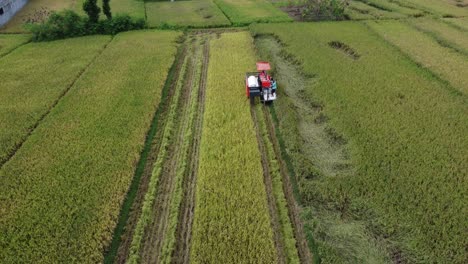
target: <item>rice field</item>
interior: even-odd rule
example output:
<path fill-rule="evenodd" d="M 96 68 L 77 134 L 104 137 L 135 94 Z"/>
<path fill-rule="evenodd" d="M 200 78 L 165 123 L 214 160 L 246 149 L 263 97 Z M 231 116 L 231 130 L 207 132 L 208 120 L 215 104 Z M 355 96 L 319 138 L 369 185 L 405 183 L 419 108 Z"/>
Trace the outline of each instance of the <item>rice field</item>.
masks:
<path fill-rule="evenodd" d="M 171 1 L 111 0 L 112 13 L 145 19 L 148 27 L 166 29 L 133 31 L 110 36 L 90 36 L 33 44 L 22 23 L 44 21 L 55 10 L 71 9 L 83 15 L 82 1 L 32 0 L 0 33 L 0 263 L 436 263 L 467 263 L 466 217 L 468 136 L 468 0 L 351 0 L 345 11 L 348 21 L 292 22 L 304 18 L 303 0 L 205 0 Z M 245 93 L 245 73 L 255 70 L 255 61 L 270 61 L 272 75 L 278 82 L 278 99 L 272 103 L 251 105 Z"/>
<path fill-rule="evenodd" d="M 320 120 L 327 120 L 328 140 L 332 150 L 341 144 L 346 144 L 354 169 L 333 177 L 317 168 L 310 156 L 303 156 L 307 151 L 318 152 L 322 149 L 302 149 L 301 144 L 308 148 L 315 145 L 301 140 L 298 146 L 286 145 L 287 150 L 296 157 L 312 161 L 301 163 L 312 167 L 297 167 L 299 188 L 304 205 L 311 209 L 304 216 L 321 251 L 323 261 L 338 262 L 356 258 L 358 262 L 369 262 L 371 257 L 364 251 L 355 251 L 354 246 L 371 243 L 387 262 L 392 256 L 385 249 L 392 251 L 392 245 L 398 245 L 400 257 L 410 262 L 442 262 L 463 263 L 466 255 L 462 252 L 467 239 L 464 235 L 464 197 L 468 189 L 463 179 L 466 175 L 467 123 L 467 106 L 464 96 L 455 94 L 448 89 L 445 83 L 422 69 L 404 54 L 360 23 L 342 22 L 338 23 L 256 25 L 250 28 L 254 34 L 275 34 L 285 46 L 282 53 L 300 62 L 306 76 L 312 76 L 312 80 L 301 93 L 312 109 L 318 109 Z M 363 226 L 369 226 L 375 236 L 385 238 L 390 245 L 374 241 L 363 230 Z M 332 41 L 344 43 L 348 48 L 343 50 L 329 46 Z M 418 32 L 411 32 L 407 40 L 418 39 Z M 305 119 L 300 118 L 302 127 L 312 129 Z M 394 24 L 406 29 L 395 22 L 379 22 L 378 26 Z M 392 34 L 394 28 L 388 27 L 385 34 Z M 293 126 L 297 121 L 289 121 L 286 126 Z M 330 216 L 329 212 L 337 211 L 337 216 Z M 357 59 L 350 54 L 360 54 Z M 286 133 L 285 138 L 294 136 Z M 414 46 L 423 47 L 420 42 Z M 285 87 L 286 91 L 295 87 Z M 367 245 L 364 250 L 371 251 Z"/>
<path fill-rule="evenodd" d="M 190 1 L 160 2 L 146 2 L 145 4 L 147 16 L 147 19 L 149 26 L 154 27 L 164 25 L 180 27 L 218 27 L 230 25 L 230 22 L 212 0 L 194 0 Z"/>
<path fill-rule="evenodd" d="M 90 65 L 69 91 L 44 119 L 10 161 L 0 169 L 0 210 L 2 214 L 0 229 L 2 236 L 0 240 L 0 259 L 7 264 L 20 259 L 26 262 L 77 262 L 86 263 L 103 261 L 103 249 L 109 244 L 118 215 L 134 172 L 145 137 L 161 95 L 161 90 L 176 50 L 174 41 L 180 34 L 175 32 L 137 31 L 117 35 L 98 58 Z M 41 43 L 52 48 L 51 43 Z"/>
<path fill-rule="evenodd" d="M 447 82 L 453 87 L 454 92 L 459 92 L 465 95 L 468 93 L 468 62 L 467 58 L 458 52 L 450 48 L 442 46 L 432 37 L 402 22 L 396 21 L 386 21 L 379 23 L 370 21 L 366 24 L 390 43 L 395 46 L 423 67 L 428 69 Z M 462 31 L 453 33 L 463 35 Z M 454 34 L 453 38 L 457 38 Z"/>
<path fill-rule="evenodd" d="M 70 88 L 79 76 L 110 40 L 109 36 L 87 37 L 57 41 L 49 43 L 30 43 L 19 48 L 0 60 L 0 74 L 2 78 L 0 105 L 0 122 L 4 125 L 0 126 L 0 164 L 5 163 L 9 156 L 25 141 L 29 134 L 44 116 Z M 22 36 L 18 35 L 15 39 L 20 40 Z"/>
<path fill-rule="evenodd" d="M 247 25 L 256 22 L 262 22 L 266 23 L 275 22 L 283 22 L 292 21 L 292 19 L 285 13 L 278 9 L 266 0 L 213 0 L 223 12 L 229 19 L 233 25 Z"/>

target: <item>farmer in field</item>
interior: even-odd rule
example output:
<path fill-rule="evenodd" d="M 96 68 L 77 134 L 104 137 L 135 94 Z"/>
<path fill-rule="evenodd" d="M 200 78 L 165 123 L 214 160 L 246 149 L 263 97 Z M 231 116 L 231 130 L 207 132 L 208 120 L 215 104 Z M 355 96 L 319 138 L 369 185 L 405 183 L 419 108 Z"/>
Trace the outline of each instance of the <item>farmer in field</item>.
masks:
<path fill-rule="evenodd" d="M 273 95 L 275 93 L 277 88 L 277 84 L 276 79 L 275 81 L 272 77 L 271 80 L 271 86 Z"/>

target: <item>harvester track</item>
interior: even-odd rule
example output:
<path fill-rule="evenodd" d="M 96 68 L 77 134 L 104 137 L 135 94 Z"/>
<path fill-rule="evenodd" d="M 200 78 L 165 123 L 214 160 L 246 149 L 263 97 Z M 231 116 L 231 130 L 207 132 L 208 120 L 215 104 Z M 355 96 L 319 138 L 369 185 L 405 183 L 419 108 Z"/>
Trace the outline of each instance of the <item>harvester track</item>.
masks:
<path fill-rule="evenodd" d="M 261 156 L 261 160 L 263 171 L 264 178 L 264 182 L 266 190 L 269 211 L 273 233 L 274 238 L 274 242 L 278 257 L 278 263 L 286 263 L 286 259 L 285 255 L 282 235 L 281 230 L 281 226 L 276 203 L 273 191 L 272 177 L 270 171 L 268 163 L 269 161 L 266 152 L 265 144 L 261 135 L 260 130 L 258 126 L 258 119 L 256 111 L 253 105 L 250 110 L 255 127 L 258 146 Z"/>
<path fill-rule="evenodd" d="M 199 156 L 199 147 L 201 139 L 201 135 L 203 124 L 203 118 L 206 86 L 209 58 L 209 42 L 205 42 L 203 49 L 203 60 L 199 86 L 197 113 L 195 117 L 194 126 L 194 130 L 192 146 L 190 150 L 190 158 L 189 170 L 183 183 L 184 194 L 181 206 L 181 210 L 179 216 L 176 239 L 176 245 L 173 257 L 173 263 L 189 263 L 191 234 L 195 204 L 195 191 L 198 168 Z"/>
<path fill-rule="evenodd" d="M 307 241 L 304 234 L 303 226 L 302 222 L 300 218 L 300 208 L 295 199 L 291 182 L 289 173 L 285 161 L 282 159 L 280 146 L 276 134 L 275 125 L 271 119 L 271 115 L 268 110 L 268 107 L 262 107 L 263 115 L 265 119 L 270 140 L 273 146 L 274 152 L 276 158 L 279 162 L 280 171 L 282 178 L 283 186 L 283 190 L 287 202 L 288 208 L 289 217 L 293 226 L 295 238 L 296 238 L 296 246 L 300 257 L 301 263 L 312 263 L 313 259 L 312 255 L 308 247 Z"/>
<path fill-rule="evenodd" d="M 167 77 L 172 79 L 168 87 L 167 95 L 162 99 L 165 100 L 162 105 L 157 122 L 158 122 L 156 133 L 151 142 L 150 150 L 146 159 L 143 171 L 136 196 L 131 208 L 129 216 L 126 222 L 125 229 L 121 238 L 121 240 L 114 263 L 126 263 L 129 253 L 135 227 L 141 214 L 141 209 L 145 194 L 147 191 L 153 168 L 154 163 L 159 155 L 161 146 L 161 140 L 167 121 L 164 117 L 165 117 L 173 99 L 176 85 L 181 72 L 182 64 L 186 56 L 187 48 L 185 45 L 181 50 L 174 63 L 175 67 L 172 73 L 172 76 Z M 110 258 L 108 262 L 113 262 Z"/>

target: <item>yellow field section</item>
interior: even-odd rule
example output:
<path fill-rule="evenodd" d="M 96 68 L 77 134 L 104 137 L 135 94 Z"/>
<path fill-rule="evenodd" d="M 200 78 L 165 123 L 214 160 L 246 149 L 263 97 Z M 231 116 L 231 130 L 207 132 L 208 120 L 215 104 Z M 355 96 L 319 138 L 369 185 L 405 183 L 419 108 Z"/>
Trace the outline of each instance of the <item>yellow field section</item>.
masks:
<path fill-rule="evenodd" d="M 8 55 L 0 59 L 0 125 L 0 161 L 1 165 L 17 146 L 21 144 L 29 132 L 56 102 L 70 87 L 79 75 L 110 40 L 110 36 L 95 36 L 69 39 L 43 43 L 31 43 L 17 49 Z"/>
<path fill-rule="evenodd" d="M 409 25 L 402 22 L 394 21 L 383 21 L 378 23 L 369 21 L 366 23 L 385 39 L 389 42 L 396 46 L 415 61 L 436 74 L 448 82 L 456 89 L 465 94 L 468 94 L 468 60 L 458 52 L 446 47 L 442 46 L 430 36 L 413 28 Z"/>
<path fill-rule="evenodd" d="M 14 263 L 20 260 L 25 263 L 102 263 L 104 250 L 109 243 L 119 215 L 121 205 L 124 200 L 135 170 L 150 124 L 160 100 L 167 74 L 176 53 L 175 40 L 181 35 L 175 32 L 135 31 L 117 35 L 98 58 L 92 64 L 34 131 L 9 162 L 0 169 L 0 263 Z"/>
<path fill-rule="evenodd" d="M 226 33 L 211 42 L 204 118 L 196 192 L 196 203 L 190 259 L 192 263 L 273 263 L 277 260 L 268 210 L 266 192 L 263 180 L 261 161 L 254 125 L 251 118 L 249 102 L 245 95 L 244 73 L 254 70 L 256 58 L 251 37 L 246 31 L 237 33 Z"/>

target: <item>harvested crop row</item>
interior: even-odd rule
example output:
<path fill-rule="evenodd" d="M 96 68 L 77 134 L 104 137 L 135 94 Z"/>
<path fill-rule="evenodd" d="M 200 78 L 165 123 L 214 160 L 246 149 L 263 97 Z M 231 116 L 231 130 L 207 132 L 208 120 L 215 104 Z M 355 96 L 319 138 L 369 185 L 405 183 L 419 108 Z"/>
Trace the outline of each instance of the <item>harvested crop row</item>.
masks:
<path fill-rule="evenodd" d="M 264 147 L 264 154 L 267 158 L 269 174 L 272 185 L 272 193 L 274 197 L 274 201 L 277 212 L 273 212 L 278 215 L 280 227 L 281 237 L 281 244 L 283 247 L 286 263 L 300 263 L 297 247 L 296 249 L 296 240 L 294 236 L 294 231 L 289 217 L 288 206 L 285 195 L 283 191 L 283 185 L 279 162 L 275 154 L 272 143 L 269 138 L 266 122 L 262 110 L 263 105 L 258 104 L 253 111 L 256 118 L 253 120 L 257 121 L 257 127 L 261 142 Z"/>
<path fill-rule="evenodd" d="M 16 48 L 26 43 L 30 40 L 30 36 L 28 35 L 14 34 L 0 34 L 0 58 L 4 56 L 12 51 Z"/>
<path fill-rule="evenodd" d="M 110 41 L 110 37 L 98 36 L 100 37 L 87 37 L 44 43 L 31 43 L 19 48 L 0 60 L 0 76 L 2 76 L 0 91 L 1 95 L 0 100 L 0 143 L 0 166 L 5 163 L 16 150 L 26 139 L 28 135 L 57 102 L 70 88 L 83 71 L 105 46 Z"/>
<path fill-rule="evenodd" d="M 468 60 L 452 49 L 442 46 L 430 36 L 402 22 L 396 21 L 385 21 L 379 23 L 368 21 L 367 25 L 379 34 L 386 40 L 400 49 L 417 63 L 430 70 L 452 85 L 455 89 L 468 96 Z"/>
<path fill-rule="evenodd" d="M 208 77 L 199 166 L 196 190 L 196 203 L 191 246 L 191 263 L 274 263 L 277 259 L 275 252 L 260 159 L 254 128 L 250 114 L 248 102 L 245 98 L 243 82 L 238 78 L 255 65 L 252 41 L 248 32 L 222 34 L 220 38 L 210 42 L 210 62 L 208 70 Z M 229 98 L 229 103 L 219 98 Z"/>
<path fill-rule="evenodd" d="M 150 26 L 154 27 L 166 24 L 170 26 L 191 27 L 202 27 L 227 26 L 231 24 L 227 18 L 212 0 L 194 0 L 192 1 L 182 1 L 160 2 L 145 2 L 147 13 L 149 27 Z"/>
<path fill-rule="evenodd" d="M 162 87 L 176 50 L 174 41 L 180 34 L 173 32 L 139 31 L 117 35 L 102 54 L 76 83 L 67 95 L 59 103 L 29 138 L 18 152 L 0 171 L 0 210 L 2 214 L 0 225 L 2 236 L 0 240 L 0 260 L 6 264 L 20 259 L 26 262 L 68 263 L 73 262 L 87 263 L 102 261 L 103 249 L 109 244 L 121 206 L 132 178 L 152 117 L 159 102 Z"/>
<path fill-rule="evenodd" d="M 250 24 L 256 22 L 287 22 L 292 20 L 287 14 L 278 9 L 266 0 L 213 0 L 229 19 L 233 25 L 245 25 Z"/>
<path fill-rule="evenodd" d="M 202 39 L 196 36 L 193 43 L 194 49 L 191 58 L 191 73 L 187 80 L 184 89 L 188 90 L 190 94 L 185 106 L 180 135 L 182 137 L 180 141 L 181 146 L 177 160 L 177 166 L 175 172 L 175 184 L 170 201 L 170 210 L 168 216 L 168 227 L 162 243 L 162 247 L 160 255 L 160 259 L 161 263 L 173 263 L 172 258 L 176 244 L 176 233 L 182 201 L 184 194 L 184 181 L 189 173 L 193 173 L 189 169 L 189 165 L 192 157 L 188 155 L 194 152 L 192 148 L 195 135 L 195 123 L 199 102 L 200 79 L 202 76 L 203 48 Z"/>
<path fill-rule="evenodd" d="M 158 190 L 166 184 L 161 184 L 161 176 L 164 172 L 164 164 L 170 154 L 170 147 L 176 133 L 177 124 L 179 120 L 177 119 L 179 102 L 181 99 L 184 81 L 183 77 L 188 69 L 187 65 L 189 58 L 185 55 L 174 89 L 175 89 L 171 104 L 170 104 L 166 118 L 166 124 L 162 135 L 159 152 L 156 160 L 153 166 L 153 170 L 149 182 L 149 186 L 144 198 L 140 217 L 137 222 L 130 247 L 130 251 L 127 263 L 140 263 L 142 253 L 146 253 L 151 255 L 151 252 L 145 252 L 143 248 L 146 244 L 145 238 L 154 239 L 159 239 L 153 235 L 155 234 L 148 233 L 148 227 L 155 222 L 155 217 L 162 217 L 162 215 L 153 215 L 157 213 L 161 214 L 161 212 L 154 212 L 154 206 L 157 206 L 156 201 L 157 199 L 164 200 L 157 196 L 166 195 L 170 195 L 171 190 L 163 190 L 169 193 L 160 193 Z"/>
<path fill-rule="evenodd" d="M 354 170 L 349 174 L 335 176 L 311 164 L 307 167 L 295 167 L 303 205 L 310 213 L 302 215 L 310 226 L 323 261 L 337 262 L 353 259 L 361 263 L 376 263 L 387 260 L 392 256 L 384 256 L 381 243 L 389 239 L 391 245 L 397 245 L 398 257 L 409 262 L 441 262 L 464 263 L 466 258 L 464 251 L 468 239 L 463 235 L 465 228 L 464 199 L 468 194 L 467 182 L 462 180 L 467 170 L 466 153 L 468 146 L 468 107 L 463 96 L 447 92 L 446 84 L 432 76 L 360 23 L 352 22 L 335 23 L 255 25 L 250 27 L 254 34 L 275 34 L 285 45 L 281 52 L 301 61 L 305 75 L 318 77 L 307 83 L 300 95 L 310 107 L 316 107 L 336 133 L 330 133 L 329 141 L 334 147 L 347 143 Z M 357 61 L 329 46 L 330 41 L 341 41 L 361 55 Z M 312 151 L 303 148 L 311 138 L 301 138 L 300 145 L 286 147 L 287 151 L 300 155 Z M 382 239 L 378 241 L 356 236 L 356 232 L 369 225 L 376 228 L 357 233 L 365 235 L 372 230 L 372 236 Z M 318 122 L 300 116 L 300 127 L 310 128 L 307 122 Z M 353 215 L 359 215 L 361 225 L 354 225 Z M 302 137 L 298 135 L 282 134 L 283 137 Z M 296 90 L 295 85 L 284 89 Z M 313 160 L 308 155 L 302 159 Z M 289 125 L 298 125 L 295 120 Z"/>

